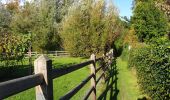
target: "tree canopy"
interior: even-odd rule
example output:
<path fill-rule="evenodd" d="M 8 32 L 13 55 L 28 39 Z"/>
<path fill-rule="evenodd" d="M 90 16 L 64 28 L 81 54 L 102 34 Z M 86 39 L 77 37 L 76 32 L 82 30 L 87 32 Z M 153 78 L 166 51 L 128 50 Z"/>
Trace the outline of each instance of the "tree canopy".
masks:
<path fill-rule="evenodd" d="M 121 25 L 120 20 L 118 16 L 116 8 L 112 5 L 107 6 L 105 1 L 100 0 L 96 0 L 89 2 L 86 0 L 82 1 L 80 0 L 80 2 L 76 3 L 69 8 L 70 9 L 68 13 L 64 18 L 62 21 L 61 25 L 60 36 L 61 36 L 64 48 L 72 53 L 73 55 L 78 56 L 88 56 L 92 53 L 100 54 L 104 53 L 107 49 L 111 48 L 115 40 L 115 39 L 119 34 L 121 30 Z"/>
<path fill-rule="evenodd" d="M 168 32 L 168 24 L 167 19 L 164 13 L 160 11 L 156 6 L 155 8 L 154 2 L 151 0 L 146 0 L 142 2 L 138 2 L 135 7 L 133 13 L 134 14 L 133 17 L 132 21 L 136 34 L 138 37 L 139 41 L 151 42 L 155 42 L 156 40 L 161 38 L 167 34 Z"/>
<path fill-rule="evenodd" d="M 1 24 L 0 22 L 1 35 L 6 34 L 15 36 L 20 37 L 27 36 L 27 41 L 31 42 L 27 48 L 26 52 L 31 45 L 33 51 L 44 52 L 52 50 L 66 50 L 70 51 L 73 55 L 78 56 L 88 56 L 92 53 L 101 54 L 113 47 L 115 39 L 119 36 L 123 28 L 122 22 L 118 16 L 117 10 L 115 6 L 110 2 L 109 3 L 104 0 L 96 0 L 92 1 L 86 0 L 45 0 L 38 0 L 29 2 L 25 1 L 19 2 L 19 0 L 12 0 L 6 4 L 0 3 L 0 18 Z M 3 48 L 1 45 L 1 49 Z"/>

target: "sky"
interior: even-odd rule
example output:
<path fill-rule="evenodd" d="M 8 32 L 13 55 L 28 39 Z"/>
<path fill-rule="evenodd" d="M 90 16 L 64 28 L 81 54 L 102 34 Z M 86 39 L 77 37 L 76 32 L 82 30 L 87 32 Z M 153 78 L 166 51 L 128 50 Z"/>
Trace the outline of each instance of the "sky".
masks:
<path fill-rule="evenodd" d="M 122 16 L 127 16 L 129 19 L 131 15 L 132 17 L 132 1 L 134 0 L 113 0 L 114 5 L 119 9 L 119 15 Z"/>

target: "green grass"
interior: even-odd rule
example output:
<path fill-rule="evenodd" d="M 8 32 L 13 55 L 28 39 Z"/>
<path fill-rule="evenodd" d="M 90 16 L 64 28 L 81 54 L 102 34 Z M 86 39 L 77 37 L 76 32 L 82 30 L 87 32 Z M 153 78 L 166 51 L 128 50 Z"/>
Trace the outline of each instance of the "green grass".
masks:
<path fill-rule="evenodd" d="M 134 71 L 133 71 L 129 69 L 128 70 L 127 64 L 128 63 L 120 58 L 118 58 L 117 61 L 118 77 L 118 89 L 119 91 L 118 96 L 118 100 L 137 100 L 137 98 L 140 98 L 142 96 L 139 90 L 138 84 L 137 83 L 137 79 Z"/>
<path fill-rule="evenodd" d="M 117 77 L 118 77 L 117 83 L 117 87 L 119 91 L 118 94 L 117 99 L 120 100 L 137 100 L 137 98 L 139 98 L 143 96 L 140 92 L 138 87 L 137 80 L 136 76 L 133 71 L 127 68 L 127 62 L 123 60 L 120 58 L 117 59 L 117 65 L 118 73 Z M 54 100 L 58 100 L 58 99 L 76 86 L 90 74 L 90 72 L 89 67 L 86 67 L 71 73 L 58 78 L 53 80 L 54 99 Z M 59 57 L 57 58 L 52 58 L 54 68 L 67 67 L 70 65 L 78 63 L 87 60 L 82 58 L 66 57 Z M 33 88 L 15 95 L 10 97 L 4 100 L 35 100 L 35 89 Z M 90 83 L 89 83 L 79 91 L 72 99 L 73 100 L 80 100 L 83 98 L 87 91 L 90 87 Z M 102 93 L 105 88 L 105 85 L 103 81 L 101 81 L 97 86 L 97 96 L 98 96 Z M 106 100 L 110 100 L 110 91 L 108 91 Z M 113 84 L 113 89 L 115 88 L 115 84 Z M 99 76 L 98 74 L 97 77 Z M 101 73 L 100 71 L 99 73 Z"/>
<path fill-rule="evenodd" d="M 86 68 L 83 68 L 74 72 L 63 76 L 53 80 L 54 99 L 54 100 L 58 100 L 60 96 L 61 97 L 62 96 L 70 90 L 72 89 L 88 76 L 90 73 L 88 72 L 90 72 L 88 67 L 84 67 Z M 69 65 L 77 63 L 79 63 L 85 60 L 85 59 L 80 58 L 66 57 L 60 57 L 62 58 L 57 58 L 53 59 L 55 58 L 51 59 L 53 60 L 53 67 L 57 68 L 61 67 L 65 67 L 60 65 Z M 5 100 L 35 100 L 35 89 L 33 88 L 28 90 L 15 95 L 8 98 Z M 89 83 L 79 91 L 72 99 L 75 100 L 81 100 L 82 98 L 86 93 L 89 88 Z"/>

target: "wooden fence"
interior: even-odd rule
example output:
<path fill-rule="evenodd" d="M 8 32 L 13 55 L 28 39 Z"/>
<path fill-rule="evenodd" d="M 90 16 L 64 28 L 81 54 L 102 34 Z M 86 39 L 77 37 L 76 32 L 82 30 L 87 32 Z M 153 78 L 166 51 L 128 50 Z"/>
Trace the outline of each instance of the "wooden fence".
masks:
<path fill-rule="evenodd" d="M 28 52 L 24 55 L 27 57 L 34 56 L 38 56 L 39 55 L 38 52 Z"/>
<path fill-rule="evenodd" d="M 78 85 L 73 89 L 60 98 L 60 100 L 68 100 L 72 97 L 85 85 L 91 80 L 91 87 L 88 91 L 84 98 L 84 100 L 87 100 L 91 94 L 93 100 L 96 100 L 96 86 L 105 74 L 104 70 L 103 72 L 98 79 L 96 79 L 96 75 L 99 71 L 100 70 L 106 67 L 103 65 L 107 65 L 107 67 L 111 66 L 112 61 L 113 57 L 113 50 L 110 51 L 110 52 L 106 54 L 107 55 L 99 58 L 98 58 L 93 54 L 91 55 L 90 60 L 82 63 L 70 66 L 71 67 L 56 69 L 52 69 L 52 60 L 50 60 L 47 56 L 43 55 L 34 61 L 34 70 L 35 74 L 12 80 L 0 83 L 0 99 L 3 99 L 18 93 L 34 87 L 36 88 L 36 100 L 54 100 L 53 95 L 53 79 L 57 78 L 72 72 L 84 67 L 90 65 L 91 73 L 91 74 Z M 95 63 L 99 62 L 99 61 L 103 63 L 99 67 L 95 66 L 98 65 Z"/>
<path fill-rule="evenodd" d="M 66 56 L 70 56 L 70 53 L 67 51 L 48 51 L 48 54 L 50 54 L 54 56 L 60 56 L 65 57 Z"/>
<path fill-rule="evenodd" d="M 49 55 L 55 57 L 66 57 L 70 56 L 70 53 L 67 51 L 48 51 L 46 55 Z M 37 52 L 27 52 L 25 55 L 26 59 L 27 58 L 31 56 L 35 56 L 37 57 L 41 55 L 43 55 Z"/>

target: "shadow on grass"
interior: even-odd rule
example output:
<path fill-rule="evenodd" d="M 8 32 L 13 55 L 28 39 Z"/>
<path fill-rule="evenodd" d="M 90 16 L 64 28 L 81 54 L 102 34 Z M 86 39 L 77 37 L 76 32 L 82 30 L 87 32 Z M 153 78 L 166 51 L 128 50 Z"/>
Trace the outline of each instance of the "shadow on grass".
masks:
<path fill-rule="evenodd" d="M 0 65 L 0 82 L 8 81 L 9 80 L 22 77 L 27 76 L 33 74 L 33 65 L 31 68 L 30 65 L 15 65 L 17 66 L 2 67 Z M 68 67 L 75 64 L 77 63 L 69 63 L 65 64 L 59 63 L 55 63 L 54 65 L 53 63 L 53 68 L 59 68 Z"/>
<path fill-rule="evenodd" d="M 109 76 L 110 77 L 106 78 L 105 82 L 106 84 L 106 88 L 105 89 L 98 98 L 97 100 L 117 100 L 117 98 L 119 91 L 117 87 L 117 80 L 118 80 L 117 76 L 118 72 L 116 65 L 116 61 L 113 61 L 111 68 L 110 66 Z"/>
<path fill-rule="evenodd" d="M 66 68 L 72 65 L 77 64 L 75 63 L 69 63 L 65 64 L 61 63 L 54 63 L 53 66 L 53 68 Z"/>
<path fill-rule="evenodd" d="M 18 65 L 16 66 L 2 67 L 0 69 L 0 82 L 1 82 L 13 79 L 25 76 L 30 75 L 31 75 L 32 72 L 30 72 L 30 66 L 28 65 Z"/>

